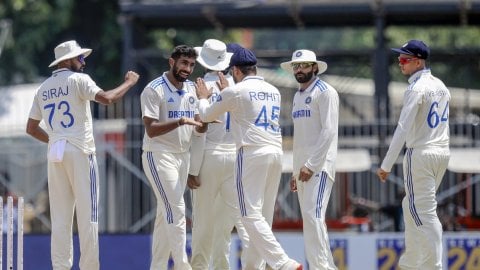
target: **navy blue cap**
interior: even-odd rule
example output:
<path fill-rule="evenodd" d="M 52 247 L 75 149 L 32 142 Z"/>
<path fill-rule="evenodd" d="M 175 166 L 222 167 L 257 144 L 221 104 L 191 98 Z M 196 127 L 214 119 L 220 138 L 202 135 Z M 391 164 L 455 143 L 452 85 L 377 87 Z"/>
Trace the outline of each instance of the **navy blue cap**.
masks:
<path fill-rule="evenodd" d="M 391 50 L 401 54 L 411 55 L 421 59 L 426 59 L 428 58 L 430 53 L 430 49 L 428 47 L 423 41 L 417 40 L 410 40 L 400 48 L 391 48 Z"/>
<path fill-rule="evenodd" d="M 239 50 L 237 49 L 243 48 L 242 46 L 237 43 L 230 43 L 226 45 L 227 51 L 227 52 L 234 53 L 237 51 Z"/>
<path fill-rule="evenodd" d="M 242 47 L 237 50 L 233 55 L 230 60 L 230 66 L 251 66 L 256 65 L 257 61 L 257 60 L 253 52 L 249 50 Z"/>

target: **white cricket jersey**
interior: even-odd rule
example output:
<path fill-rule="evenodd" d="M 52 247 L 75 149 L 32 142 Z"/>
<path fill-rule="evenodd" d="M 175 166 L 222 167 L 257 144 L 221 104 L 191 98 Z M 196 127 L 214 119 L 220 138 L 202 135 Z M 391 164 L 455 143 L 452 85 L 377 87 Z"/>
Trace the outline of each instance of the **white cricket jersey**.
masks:
<path fill-rule="evenodd" d="M 221 123 L 213 123 L 209 124 L 206 136 L 205 150 L 215 150 L 234 151 L 236 150 L 235 143 L 233 136 L 231 124 L 230 114 L 231 113 L 227 112 L 221 115 L 216 119 L 221 121 Z M 209 100 L 210 104 L 216 102 L 219 96 L 220 91 L 216 82 L 220 79 L 219 78 L 216 71 L 205 74 L 204 79 L 208 89 L 212 88 L 212 94 Z M 229 83 L 229 87 L 234 85 L 233 77 L 229 75 L 225 75 L 225 76 Z"/>
<path fill-rule="evenodd" d="M 442 153 L 449 145 L 449 102 L 451 97 L 449 91 L 442 81 L 432 75 L 430 69 L 424 69 L 415 73 L 408 79 L 409 85 L 404 95 L 403 105 L 397 127 L 394 133 L 389 149 L 383 162 L 381 168 L 386 171 L 390 171 L 405 143 L 407 148 L 432 149 L 441 148 Z"/>
<path fill-rule="evenodd" d="M 264 81 L 263 77 L 255 76 L 247 76 L 240 82 L 232 87 L 228 87 L 222 91 L 216 98 L 216 102 L 209 105 L 209 101 L 205 99 L 201 99 L 198 104 L 200 118 L 205 122 L 211 122 L 219 117 L 227 111 L 231 113 L 232 128 L 237 149 L 246 146 L 260 147 L 265 146 L 271 147 L 272 152 L 281 152 L 282 142 L 281 131 L 279 123 L 281 100 L 281 95 L 277 88 L 270 84 Z"/>
<path fill-rule="evenodd" d="M 63 68 L 53 71 L 51 76 L 37 89 L 30 112 L 29 117 L 36 120 L 44 120 L 46 127 L 46 131 L 49 136 L 49 144 L 53 143 L 61 139 L 65 139 L 69 142 L 88 154 L 95 152 L 95 148 L 92 124 L 92 119 L 90 105 L 90 101 L 95 99 L 96 94 L 101 90 L 91 78 L 86 74 L 74 72 L 68 69 Z"/>
<path fill-rule="evenodd" d="M 197 99 L 196 97 L 194 83 L 188 80 L 183 83 L 183 89 L 178 89 L 167 79 L 167 71 L 163 75 L 155 79 L 148 84 L 141 93 L 141 100 L 142 118 L 147 117 L 158 120 L 161 122 L 167 122 L 180 119 L 181 117 L 194 118 Z M 143 151 L 160 151 L 172 153 L 180 153 L 189 151 L 192 133 L 195 127 L 191 125 L 183 125 L 167 133 L 151 138 L 145 132 L 143 142 Z"/>
<path fill-rule="evenodd" d="M 331 86 L 317 77 L 306 90 L 300 91 L 299 89 L 295 94 L 293 102 L 292 115 L 294 125 L 293 148 L 293 172 L 297 174 L 304 165 L 316 173 L 322 171 L 326 171 L 333 180 L 335 177 L 335 163 L 337 155 L 338 133 L 339 98 L 336 90 Z"/>

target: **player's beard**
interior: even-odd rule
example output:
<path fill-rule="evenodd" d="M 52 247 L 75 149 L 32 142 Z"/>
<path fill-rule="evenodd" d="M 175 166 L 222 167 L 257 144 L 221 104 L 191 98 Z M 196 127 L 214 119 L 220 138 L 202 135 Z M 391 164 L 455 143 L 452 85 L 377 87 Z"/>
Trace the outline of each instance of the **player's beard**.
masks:
<path fill-rule="evenodd" d="M 85 65 L 81 64 L 80 65 L 70 62 L 70 67 L 69 69 L 75 72 L 79 72 L 79 73 L 83 72 Z"/>
<path fill-rule="evenodd" d="M 172 74 L 177 81 L 180 82 L 184 82 L 188 79 L 183 77 L 180 74 L 180 73 L 179 69 L 175 66 L 173 66 L 172 69 Z"/>
<path fill-rule="evenodd" d="M 314 74 L 313 70 L 313 68 L 311 72 L 305 73 L 299 72 L 295 74 L 295 77 L 298 83 L 304 83 L 309 82 L 312 78 Z"/>

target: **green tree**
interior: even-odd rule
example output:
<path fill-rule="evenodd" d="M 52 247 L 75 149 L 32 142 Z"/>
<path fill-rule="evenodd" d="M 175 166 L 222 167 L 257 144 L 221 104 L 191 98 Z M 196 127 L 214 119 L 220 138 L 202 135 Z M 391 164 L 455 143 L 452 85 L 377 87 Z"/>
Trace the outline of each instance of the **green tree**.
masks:
<path fill-rule="evenodd" d="M 70 21 L 70 12 L 73 6 L 73 0 L 57 1 L 50 1 L 40 0 L 36 1 L 20 0 L 8 0 L 0 4 L 0 18 L 11 20 L 11 34 L 7 40 L 0 59 L 0 84 L 31 82 L 37 79 L 39 74 L 39 63 L 48 66 L 48 61 L 45 52 L 49 49 L 48 45 L 55 37 L 59 33 L 69 25 Z M 51 52 L 49 55 L 51 60 Z"/>
<path fill-rule="evenodd" d="M 86 70 L 102 87 L 107 88 L 116 85 L 121 78 L 121 29 L 117 22 L 118 4 L 116 0 L 106 0 L 102 1 L 90 0 L 75 1 L 71 0 L 7 0 L 0 4 L 0 18 L 11 20 L 11 34 L 0 57 L 0 85 L 34 82 L 49 75 L 51 71 L 48 67 L 49 63 L 54 60 L 53 48 L 61 42 L 72 39 L 77 40 L 81 46 L 92 48 L 95 52 L 88 58 Z"/>

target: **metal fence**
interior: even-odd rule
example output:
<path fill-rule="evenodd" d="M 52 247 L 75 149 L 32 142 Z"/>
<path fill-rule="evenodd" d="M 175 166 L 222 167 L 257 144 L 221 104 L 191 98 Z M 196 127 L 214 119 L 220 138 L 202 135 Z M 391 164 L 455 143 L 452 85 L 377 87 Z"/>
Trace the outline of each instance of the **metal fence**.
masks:
<path fill-rule="evenodd" d="M 337 174 L 327 213 L 328 222 L 331 228 L 350 230 L 366 230 L 387 231 L 395 229 L 395 219 L 403 190 L 401 156 L 393 169 L 391 182 L 385 183 L 378 181 L 375 172 L 393 133 L 401 106 L 401 95 L 405 84 L 390 84 L 390 119 L 376 119 L 374 112 L 373 82 L 367 79 L 322 75 L 323 79 L 332 84 L 339 92 L 341 102 L 339 136 L 339 150 L 344 153 L 343 168 Z M 109 107 L 95 105 L 92 110 L 96 119 L 94 126 L 100 175 L 100 231 L 111 233 L 135 233 L 152 231 L 156 204 L 153 193 L 144 175 L 141 163 L 141 145 L 144 131 L 140 115 L 139 93 L 143 90 L 139 87 L 126 96 L 123 101 Z M 50 228 L 48 204 L 46 161 L 46 146 L 26 136 L 0 137 L 0 187 L 4 194 L 11 193 L 26 198 L 25 219 L 28 223 L 27 232 L 48 232 Z M 473 172 L 457 172 L 449 169 L 439 190 L 439 212 L 446 229 L 456 230 L 466 228 L 457 217 L 480 216 L 480 192 L 479 177 Z M 480 127 L 475 113 L 478 105 L 458 100 L 469 96 L 468 100 L 476 100 L 477 90 L 456 89 L 450 117 L 452 148 L 479 148 L 480 138 Z M 300 229 L 300 213 L 296 194 L 289 191 L 288 181 L 292 172 L 285 171 L 282 176 L 277 202 L 274 225 L 278 229 Z M 279 87 L 282 93 L 283 110 L 281 115 L 286 155 L 291 149 L 292 123 L 290 118 L 291 104 L 296 83 L 277 70 L 260 69 L 260 74 Z M 349 170 L 348 157 L 351 149 L 367 151 L 368 168 L 359 170 Z M 188 189 L 185 193 L 187 205 L 187 217 L 190 218 L 190 194 Z"/>

